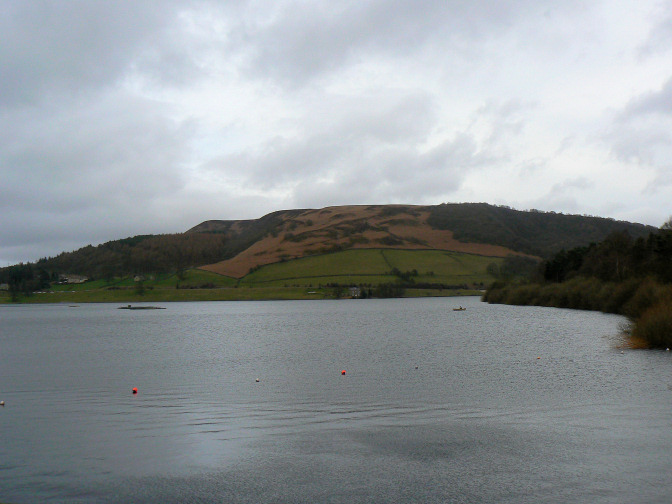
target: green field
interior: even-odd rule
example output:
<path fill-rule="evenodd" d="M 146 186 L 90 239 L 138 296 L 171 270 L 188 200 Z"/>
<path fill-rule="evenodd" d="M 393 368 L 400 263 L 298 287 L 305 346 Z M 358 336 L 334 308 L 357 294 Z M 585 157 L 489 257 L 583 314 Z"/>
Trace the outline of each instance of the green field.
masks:
<path fill-rule="evenodd" d="M 493 262 L 500 263 L 503 259 L 454 252 L 431 250 L 364 249 L 347 251 L 304 258 L 267 265 L 241 279 L 240 285 L 317 285 L 330 283 L 351 284 L 376 284 L 394 281 L 398 278 L 389 273 L 395 268 L 402 272 L 417 270 L 418 275 L 413 278 L 416 283 L 427 283 L 451 285 L 488 283 L 494 280 L 486 271 L 488 264 Z"/>
<path fill-rule="evenodd" d="M 400 278 L 391 273 L 395 269 L 402 273 L 415 272 L 411 277 L 414 284 L 432 284 L 431 288 L 414 288 L 412 284 L 408 285 L 405 296 L 412 297 L 477 294 L 482 284 L 487 285 L 494 280 L 486 271 L 489 263 L 499 263 L 503 259 L 444 251 L 422 250 L 361 249 L 351 250 L 271 264 L 263 267 L 241 279 L 237 279 L 195 269 L 186 271 L 180 279 L 176 274 L 148 276 L 139 282 L 132 278 L 90 281 L 81 284 L 53 285 L 50 289 L 28 296 L 20 295 L 18 301 L 31 303 L 50 302 L 74 303 L 93 302 L 113 302 L 126 303 L 146 301 L 154 302 L 226 300 L 307 299 L 322 299 L 334 297 L 334 290 L 326 287 L 333 284 L 375 286 L 382 283 L 399 282 Z M 12 302 L 7 292 L 0 292 L 0 303 Z"/>

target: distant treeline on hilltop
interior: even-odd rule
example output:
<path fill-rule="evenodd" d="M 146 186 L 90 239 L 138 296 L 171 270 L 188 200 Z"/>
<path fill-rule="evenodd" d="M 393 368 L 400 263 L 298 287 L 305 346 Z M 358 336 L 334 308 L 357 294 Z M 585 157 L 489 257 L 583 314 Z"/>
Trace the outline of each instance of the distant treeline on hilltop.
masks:
<path fill-rule="evenodd" d="M 534 209 L 526 211 L 516 210 L 506 206 L 495 206 L 484 203 L 463 203 L 461 204 L 444 204 L 433 207 L 428 222 L 435 228 L 452 230 L 456 238 L 464 241 L 496 244 L 539 257 L 547 257 L 563 249 L 568 249 L 600 241 L 610 234 L 617 231 L 627 231 L 633 238 L 644 237 L 655 230 L 654 227 L 599 217 L 538 211 Z"/>

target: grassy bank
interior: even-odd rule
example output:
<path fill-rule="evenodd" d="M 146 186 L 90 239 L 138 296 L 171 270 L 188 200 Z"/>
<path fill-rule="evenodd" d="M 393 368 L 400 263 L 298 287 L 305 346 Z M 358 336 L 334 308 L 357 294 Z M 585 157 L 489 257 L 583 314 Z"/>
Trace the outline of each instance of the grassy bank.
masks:
<path fill-rule="evenodd" d="M 32 294 L 15 293 L 13 302 L 8 292 L 0 292 L 0 303 L 14 302 L 27 303 L 142 302 L 301 299 L 325 299 L 350 296 L 347 287 L 360 285 L 367 294 L 376 292 L 378 285 L 404 285 L 403 296 L 408 297 L 467 295 L 480 295 L 478 288 L 493 281 L 494 277 L 488 273 L 489 266 L 502 264 L 503 259 L 447 251 L 425 250 L 359 249 L 308 257 L 271 264 L 255 269 L 243 278 L 234 278 L 198 269 L 190 269 L 179 275 L 173 274 L 148 275 L 142 279 L 130 278 L 98 279 L 76 284 L 56 284 Z"/>
<path fill-rule="evenodd" d="M 156 302 L 201 301 L 267 300 L 280 299 L 323 299 L 329 296 L 327 292 L 314 290 L 309 292 L 304 288 L 234 288 L 220 287 L 222 288 L 192 289 L 158 288 L 147 289 L 141 294 L 133 290 L 109 290 L 105 289 L 62 291 L 36 293 L 29 296 L 21 295 L 16 302 L 21 303 L 76 303 L 99 302 L 121 303 Z M 0 302 L 11 302 L 8 296 L 2 296 Z"/>
<path fill-rule="evenodd" d="M 0 303 L 72 303 L 103 302 L 129 304 L 141 302 L 219 301 L 258 300 L 289 300 L 330 299 L 349 296 L 347 289 L 327 286 L 333 284 L 348 285 L 356 282 L 376 285 L 383 280 L 392 283 L 396 281 L 395 276 L 387 275 L 358 277 L 354 275 L 282 278 L 288 271 L 272 267 L 276 277 L 264 271 L 264 277 L 253 283 L 248 278 L 243 281 L 199 270 L 189 270 L 179 277 L 175 275 L 162 275 L 152 276 L 139 282 L 131 278 L 91 281 L 78 284 L 53 285 L 48 289 L 30 294 L 18 293 L 13 301 L 8 291 L 0 292 Z M 480 295 L 482 291 L 459 288 L 407 288 L 404 292 L 404 297 L 417 297 L 471 295 Z"/>
<path fill-rule="evenodd" d="M 12 301 L 6 293 L 0 294 L 0 303 L 10 304 L 15 303 L 64 303 L 68 304 L 89 303 L 113 303 L 128 304 L 145 302 L 224 301 L 277 300 L 335 299 L 334 289 L 326 288 L 282 287 L 220 287 L 222 288 L 193 289 L 155 288 L 146 290 L 141 295 L 132 290 L 110 290 L 102 289 L 46 292 L 33 294 L 28 296 L 20 295 L 16 301 Z M 403 297 L 440 297 L 474 295 L 481 295 L 482 291 L 459 289 L 406 289 Z M 342 297 L 348 297 L 346 292 Z"/>

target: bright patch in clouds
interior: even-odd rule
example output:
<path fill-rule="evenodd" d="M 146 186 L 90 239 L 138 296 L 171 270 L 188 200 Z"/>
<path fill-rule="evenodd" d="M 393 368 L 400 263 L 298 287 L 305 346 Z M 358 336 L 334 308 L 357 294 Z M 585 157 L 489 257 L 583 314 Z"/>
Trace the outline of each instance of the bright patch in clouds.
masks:
<path fill-rule="evenodd" d="M 247 1 L 95 2 L 76 0 L 67 3 L 8 0 L 0 18 L 0 175 L 4 194 L 0 200 L 0 267 L 135 234 L 181 232 L 207 219 L 256 218 L 275 210 L 345 204 L 437 204 L 442 202 L 481 201 L 520 208 L 597 215 L 661 226 L 672 211 L 672 1 L 550 2 L 375 0 L 366 2 L 282 1 L 263 4 Z"/>

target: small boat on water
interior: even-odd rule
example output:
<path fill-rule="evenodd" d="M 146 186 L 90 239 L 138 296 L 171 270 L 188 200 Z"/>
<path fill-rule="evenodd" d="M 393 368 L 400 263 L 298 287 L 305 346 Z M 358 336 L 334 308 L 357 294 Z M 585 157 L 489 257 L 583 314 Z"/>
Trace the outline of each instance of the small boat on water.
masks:
<path fill-rule="evenodd" d="M 467 309 L 461 306 L 457 308 L 453 308 L 453 311 L 464 311 Z"/>

